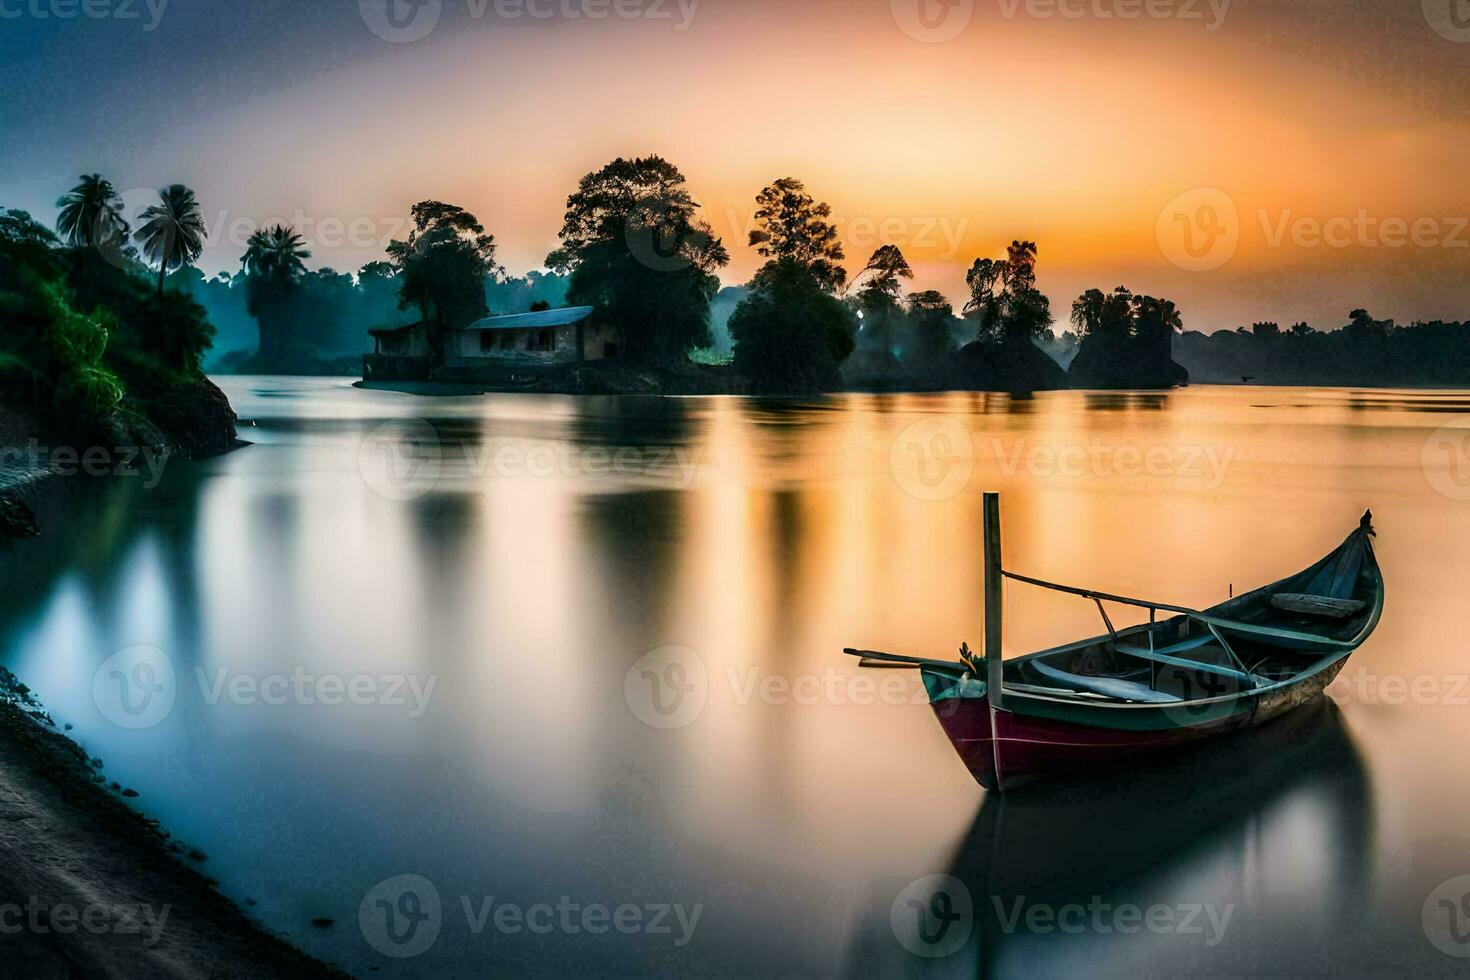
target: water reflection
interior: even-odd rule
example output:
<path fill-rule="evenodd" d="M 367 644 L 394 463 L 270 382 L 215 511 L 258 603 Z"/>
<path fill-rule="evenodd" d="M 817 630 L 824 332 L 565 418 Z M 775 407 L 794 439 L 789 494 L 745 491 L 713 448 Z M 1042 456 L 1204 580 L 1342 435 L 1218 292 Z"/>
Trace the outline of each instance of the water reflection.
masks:
<path fill-rule="evenodd" d="M 313 380 L 230 379 L 230 393 L 256 446 L 214 461 L 170 467 L 156 492 L 125 482 L 78 486 L 41 539 L 16 546 L 1 563 L 0 654 L 157 818 L 210 856 L 209 871 L 273 927 L 355 971 L 395 975 L 595 969 L 614 974 L 1168 973 L 1194 965 L 1215 972 L 1339 972 L 1359 955 L 1436 968 L 1418 925 L 1419 903 L 1470 851 L 1460 820 L 1470 793 L 1443 773 L 1467 761 L 1463 718 L 1452 707 L 1348 705 L 1357 747 L 1334 711 L 1262 730 L 1174 770 L 987 801 L 958 763 L 909 676 L 890 698 L 863 697 L 838 649 L 850 643 L 941 654 L 979 638 L 979 488 L 1003 491 L 1009 565 L 1022 572 L 1200 606 L 1303 565 L 1336 543 L 1369 504 L 1378 513 L 1390 611 L 1354 662 L 1380 671 L 1463 672 L 1446 630 L 1467 632 L 1449 541 L 1470 539 L 1470 512 L 1434 492 L 1419 466 L 1434 415 L 1351 411 L 1343 394 L 1195 389 L 1160 395 L 843 395 L 821 400 L 492 398 L 414 399 Z M 929 963 L 906 953 L 888 921 L 892 894 L 915 877 L 937 871 L 964 879 L 984 913 L 990 893 L 1053 902 L 1099 894 L 1127 902 L 1235 901 L 1230 941 L 1204 951 L 1164 939 L 984 934 L 957 956 Z M 408 871 L 433 879 L 449 903 L 482 897 L 703 903 L 699 933 L 683 947 L 656 938 L 472 934 L 460 917 L 431 952 L 407 965 L 385 962 L 351 927 L 358 901 L 377 881 Z M 194 678 L 290 672 L 434 677 L 431 710 L 211 702 Z M 111 726 L 91 700 L 91 673 L 113 651 L 142 642 L 168 650 L 185 682 L 168 721 L 142 733 Z M 433 427 L 444 467 L 424 493 L 402 501 L 375 493 L 359 468 L 359 447 L 384 421 L 422 416 Z M 681 728 L 647 726 L 627 702 L 627 672 L 649 651 L 672 645 L 695 651 L 707 686 L 704 709 Z M 1007 648 L 1014 653 L 1098 631 L 1093 607 L 1026 590 L 1007 594 Z M 916 424 L 942 426 L 948 457 L 894 451 Z M 939 464 L 958 468 L 956 492 L 935 498 L 922 478 Z M 1164 473 L 1125 468 L 1152 452 L 1175 464 Z M 1083 472 L 1056 467 L 1057 454 L 1083 447 Z M 1252 408 L 1260 400 L 1313 401 L 1316 410 Z M 550 471 L 508 464 L 550 454 Z"/>
<path fill-rule="evenodd" d="M 923 906 L 931 941 L 941 934 L 933 918 L 936 908 L 972 910 L 951 925 L 970 937 L 943 969 L 945 975 L 998 976 L 1313 974 L 1337 959 L 1362 928 L 1361 896 L 1369 887 L 1375 855 L 1371 780 L 1341 715 L 1332 704 L 1318 704 L 1264 727 L 1205 746 L 1170 764 L 988 797 L 946 871 L 953 881 L 935 882 L 944 901 Z M 878 895 L 851 959 L 900 976 L 926 974 L 936 965 L 905 949 L 903 940 L 925 953 L 917 928 L 919 908 L 891 907 L 892 890 Z"/>

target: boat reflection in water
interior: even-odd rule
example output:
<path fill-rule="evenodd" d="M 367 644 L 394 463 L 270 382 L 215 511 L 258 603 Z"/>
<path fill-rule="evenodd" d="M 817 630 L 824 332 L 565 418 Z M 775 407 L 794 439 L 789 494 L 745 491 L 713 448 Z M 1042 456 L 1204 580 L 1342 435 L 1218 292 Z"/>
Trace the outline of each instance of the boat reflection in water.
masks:
<path fill-rule="evenodd" d="M 932 976 L 1042 976 L 1317 975 L 1349 967 L 1361 916 L 1357 904 L 1367 889 L 1373 859 L 1372 792 L 1366 769 L 1335 705 L 1323 700 L 1265 726 L 1204 745 L 1169 764 L 989 794 L 946 873 L 930 875 L 876 897 L 849 964 L 853 972 Z"/>

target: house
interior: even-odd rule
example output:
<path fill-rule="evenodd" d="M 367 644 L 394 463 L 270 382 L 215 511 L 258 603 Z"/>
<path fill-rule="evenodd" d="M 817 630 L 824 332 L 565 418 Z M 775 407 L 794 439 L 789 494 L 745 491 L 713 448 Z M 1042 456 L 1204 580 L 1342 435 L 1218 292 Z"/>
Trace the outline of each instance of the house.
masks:
<path fill-rule="evenodd" d="M 376 328 L 370 331 L 375 341 L 375 352 L 364 357 L 364 378 L 368 380 L 432 380 L 441 378 L 472 382 L 479 373 L 488 378 L 505 376 L 507 370 L 544 368 L 619 356 L 621 339 L 615 329 L 597 319 L 594 308 L 584 306 L 486 318 L 461 327 L 441 330 L 426 322 L 395 328 Z"/>

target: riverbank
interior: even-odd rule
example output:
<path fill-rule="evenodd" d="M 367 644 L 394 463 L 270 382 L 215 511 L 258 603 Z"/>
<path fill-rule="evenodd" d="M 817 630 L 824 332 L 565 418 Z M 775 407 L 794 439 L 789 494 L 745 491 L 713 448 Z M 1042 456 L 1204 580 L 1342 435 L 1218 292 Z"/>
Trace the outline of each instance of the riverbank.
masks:
<path fill-rule="evenodd" d="M 154 371 L 141 369 L 127 374 L 128 399 L 111 424 L 89 431 L 81 431 L 40 415 L 36 410 L 12 400 L 0 399 L 0 541 L 42 534 L 34 512 L 41 498 L 54 490 L 56 479 L 75 475 L 98 476 L 141 469 L 144 465 L 160 466 L 170 458 L 196 459 L 221 454 L 243 445 L 236 434 L 236 417 L 221 389 L 202 376 L 183 385 Z"/>
<path fill-rule="evenodd" d="M 261 929 L 184 859 L 202 860 L 125 802 L 123 787 L 105 782 L 99 761 L 57 729 L 24 685 L 7 671 L 0 671 L 0 853 L 0 958 L 16 976 L 278 977 L 342 975 Z M 200 458 L 237 448 L 235 415 L 223 393 L 207 378 L 179 385 L 142 371 L 131 379 L 125 410 L 99 431 L 80 433 L 13 402 L 0 402 L 0 539 L 34 536 L 46 530 L 35 514 L 61 512 L 65 476 L 115 474 L 120 466 L 159 466 L 170 457 Z M 24 545 L 0 542 L 0 562 L 19 559 L 11 551 Z"/>
<path fill-rule="evenodd" d="M 178 860 L 181 850 L 155 822 L 139 814 L 104 784 L 96 763 L 82 748 L 52 727 L 24 689 L 8 677 L 0 695 L 0 849 L 6 856 L 0 867 L 0 952 L 9 975 L 39 977 L 103 976 L 192 977 L 217 976 L 245 977 L 346 976 L 261 930 L 203 874 Z"/>
<path fill-rule="evenodd" d="M 751 393 L 751 382 L 729 366 L 690 363 L 676 367 L 639 366 L 620 361 L 602 360 L 538 370 L 494 373 L 481 376 L 433 381 L 392 380 L 358 381 L 355 386 L 365 389 L 443 396 L 506 392 L 595 395 L 715 395 Z"/>

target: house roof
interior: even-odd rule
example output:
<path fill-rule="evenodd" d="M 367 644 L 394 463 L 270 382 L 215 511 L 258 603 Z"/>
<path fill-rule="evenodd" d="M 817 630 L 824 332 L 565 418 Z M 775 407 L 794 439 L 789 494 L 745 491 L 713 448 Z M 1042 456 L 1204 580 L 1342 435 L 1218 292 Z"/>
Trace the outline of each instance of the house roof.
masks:
<path fill-rule="evenodd" d="M 467 325 L 461 329 L 472 331 L 514 329 L 539 329 L 559 327 L 574 324 L 586 319 L 594 313 L 594 308 L 589 306 L 579 306 L 514 315 L 496 316 L 489 317 Z"/>
<path fill-rule="evenodd" d="M 399 326 L 380 326 L 369 328 L 368 333 L 373 336 L 386 336 L 402 332 L 424 327 L 424 323 L 421 321 L 416 323 Z"/>

